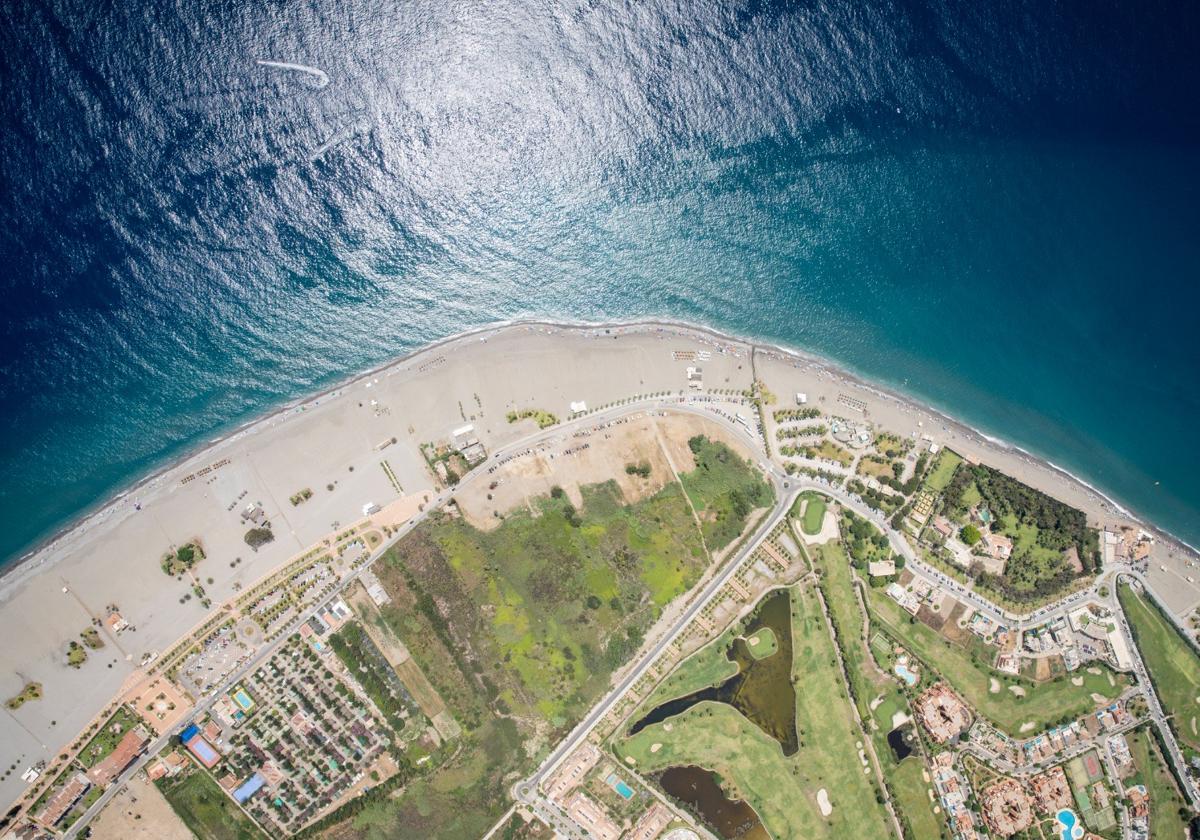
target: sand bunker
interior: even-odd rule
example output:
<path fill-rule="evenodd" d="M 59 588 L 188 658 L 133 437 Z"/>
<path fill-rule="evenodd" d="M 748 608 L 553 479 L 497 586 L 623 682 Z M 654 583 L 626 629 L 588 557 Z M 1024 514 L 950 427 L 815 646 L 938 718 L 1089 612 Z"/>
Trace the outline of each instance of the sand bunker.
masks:
<path fill-rule="evenodd" d="M 1019 729 L 1019 732 L 1023 733 L 1025 732 L 1032 731 L 1036 726 L 1035 722 L 1032 721 L 1022 724 Z"/>
<path fill-rule="evenodd" d="M 989 679 L 989 692 L 994 694 L 999 693 L 1001 689 L 1001 685 L 998 679 L 991 677 Z"/>
<path fill-rule="evenodd" d="M 1095 703 L 1100 704 L 1104 704 L 1108 702 L 1108 698 L 1098 693 L 1092 693 L 1091 698 Z"/>
<path fill-rule="evenodd" d="M 1009 691 L 1015 695 L 1019 697 L 1023 697 L 1026 695 L 1026 691 L 1022 686 L 1009 686 Z"/>
<path fill-rule="evenodd" d="M 662 747 L 662 742 L 657 742 L 652 744 L 650 748 L 650 753 L 657 753 Z"/>
<path fill-rule="evenodd" d="M 1087 673 L 1095 675 L 1100 675 L 1103 673 L 1102 670 L 1096 667 L 1090 667 L 1086 669 Z"/>
<path fill-rule="evenodd" d="M 1081 677 L 1074 677 L 1070 680 L 1072 685 L 1077 686 L 1082 686 L 1084 683 L 1084 679 Z"/>
<path fill-rule="evenodd" d="M 884 695 L 879 695 L 870 701 L 869 708 L 872 712 L 881 705 L 884 700 Z"/>
<path fill-rule="evenodd" d="M 826 789 L 822 787 L 817 794 L 817 802 L 822 816 L 827 817 L 831 815 L 833 808 Z"/>
<path fill-rule="evenodd" d="M 631 756 L 627 756 L 625 759 L 626 763 L 630 765 L 636 765 L 636 759 Z"/>
<path fill-rule="evenodd" d="M 664 732 L 671 732 L 673 728 L 673 723 L 664 723 L 663 728 Z"/>
<path fill-rule="evenodd" d="M 892 728 L 894 729 L 908 722 L 911 718 L 903 711 L 898 711 L 893 714 L 892 721 Z"/>

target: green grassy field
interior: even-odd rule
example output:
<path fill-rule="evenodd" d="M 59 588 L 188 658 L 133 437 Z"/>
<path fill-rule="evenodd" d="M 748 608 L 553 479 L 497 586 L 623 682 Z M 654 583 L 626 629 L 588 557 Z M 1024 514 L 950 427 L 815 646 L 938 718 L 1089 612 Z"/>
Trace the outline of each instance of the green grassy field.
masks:
<path fill-rule="evenodd" d="M 1154 605 L 1148 602 L 1127 586 L 1122 584 L 1117 595 L 1136 636 L 1137 642 L 1165 711 L 1172 719 L 1176 735 L 1184 745 L 1200 752 L 1200 667 L 1200 658 Z"/>
<path fill-rule="evenodd" d="M 755 659 L 765 659 L 778 651 L 778 641 L 773 631 L 768 627 L 764 627 L 747 638 L 747 643 L 750 654 Z"/>
<path fill-rule="evenodd" d="M 1180 808 L 1186 808 L 1186 803 L 1181 794 L 1172 775 L 1163 762 L 1162 756 L 1152 734 L 1146 728 L 1141 728 L 1126 735 L 1137 772 L 1124 782 L 1128 786 L 1142 784 L 1146 786 L 1150 799 L 1150 814 L 1151 836 L 1154 840 L 1187 837 L 1187 820 L 1180 815 Z"/>
<path fill-rule="evenodd" d="M 172 779 L 165 778 L 157 783 L 162 793 L 185 824 L 200 840 L 265 840 L 265 836 L 257 827 L 234 803 L 207 773 L 195 769 L 186 775 Z"/>
<path fill-rule="evenodd" d="M 929 785 L 921 779 L 922 761 L 915 755 L 898 764 L 886 740 L 887 733 L 893 728 L 893 718 L 899 711 L 911 716 L 911 709 L 898 681 L 882 671 L 891 660 L 880 661 L 872 652 L 862 634 L 863 613 L 853 589 L 849 560 L 841 544 L 833 542 L 819 548 L 816 554 L 816 567 L 821 573 L 821 589 L 838 631 L 838 640 L 851 682 L 860 716 L 868 725 L 872 742 L 895 796 L 895 805 L 919 838 L 935 838 L 941 836 L 942 819 L 933 814 L 926 792 Z M 880 654 L 890 654 L 890 645 L 881 645 Z"/>
<path fill-rule="evenodd" d="M 727 704 L 703 703 L 667 722 L 651 726 L 617 744 L 618 754 L 634 758 L 638 770 L 645 773 L 680 764 L 697 764 L 716 770 L 734 795 L 747 799 L 774 837 L 884 837 L 892 834 L 884 808 L 876 801 L 872 772 L 863 772 L 856 744 L 861 741 L 842 683 L 831 640 L 814 591 L 803 587 L 793 590 L 794 674 L 797 680 L 797 723 L 800 736 L 800 750 L 786 759 L 778 744 Z M 828 817 L 821 816 L 816 796 L 824 788 L 834 808 Z"/>
<path fill-rule="evenodd" d="M 1127 678 L 1101 666 L 1099 675 L 1088 673 L 1084 670 L 1040 684 L 1024 680 L 1018 682 L 1026 695 L 1022 697 L 1009 690 L 1007 686 L 1017 684 L 1011 676 L 994 671 L 986 661 L 974 659 L 968 649 L 953 643 L 920 621 L 910 621 L 910 616 L 880 590 L 868 590 L 869 603 L 874 620 L 922 660 L 941 674 L 976 710 L 1006 733 L 1022 737 L 1033 734 L 1061 721 L 1073 719 L 1099 707 L 1090 695 L 1095 692 L 1109 700 L 1119 695 L 1127 684 Z M 1000 682 L 999 692 L 990 691 L 992 677 Z M 1034 724 L 1033 729 L 1021 732 L 1021 726 L 1029 721 Z M 1081 685 L 1072 684 L 1071 678 L 1081 680 Z"/>
<path fill-rule="evenodd" d="M 706 544 L 711 551 L 716 551 L 726 546 L 739 536 L 744 528 L 750 511 L 756 508 L 769 506 L 774 500 L 774 490 L 751 465 L 722 443 L 712 441 L 703 436 L 695 436 L 688 441 L 696 464 L 695 469 L 681 475 L 681 482 L 692 504 L 700 514 Z"/>
<path fill-rule="evenodd" d="M 825 500 L 821 497 L 814 494 L 807 498 L 802 523 L 802 528 L 805 534 L 814 535 L 819 533 L 827 506 Z"/>
<path fill-rule="evenodd" d="M 948 449 L 943 449 L 937 460 L 925 480 L 925 486 L 935 492 L 940 492 L 945 489 L 958 466 L 962 462 L 962 458 L 956 453 Z"/>
<path fill-rule="evenodd" d="M 459 520 L 443 520 L 429 531 L 452 575 L 443 567 L 432 580 L 420 575 L 419 585 L 439 600 L 453 599 L 477 614 L 486 615 L 486 624 L 476 627 L 472 643 L 481 649 L 493 648 L 501 670 L 515 677 L 517 684 L 506 702 L 518 709 L 533 703 L 532 711 L 561 727 L 584 710 L 586 700 L 601 688 L 610 672 L 632 654 L 641 638 L 627 635 L 651 624 L 664 604 L 693 585 L 707 564 L 692 516 L 678 487 L 673 485 L 634 505 L 623 506 L 615 483 L 584 488 L 583 510 L 577 513 L 565 498 L 539 500 L 537 517 L 524 511 L 508 517 L 500 528 L 485 533 Z"/>
<path fill-rule="evenodd" d="M 925 780 L 923 776 L 925 770 L 922 761 L 914 756 L 909 756 L 889 774 L 890 783 L 900 810 L 907 819 L 915 837 L 930 840 L 942 836 L 945 819 L 944 815 L 934 813 L 928 792 L 933 787 L 931 782 Z"/>

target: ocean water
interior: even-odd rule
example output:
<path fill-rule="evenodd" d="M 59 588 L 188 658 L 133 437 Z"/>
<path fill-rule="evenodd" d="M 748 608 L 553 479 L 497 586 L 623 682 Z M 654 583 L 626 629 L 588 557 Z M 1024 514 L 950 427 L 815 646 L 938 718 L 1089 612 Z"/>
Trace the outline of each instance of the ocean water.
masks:
<path fill-rule="evenodd" d="M 1051 459 L 1177 535 L 1200 545 L 1200 332 L 1200 79 L 1196 6 L 1182 3 L 929 2 L 466 3 L 300 2 L 86 3 L 81 0 L 14 0 L 0 8 L 0 336 L 0 558 L 14 558 L 75 516 L 170 459 L 278 405 L 433 339 L 497 319 L 544 315 L 589 320 L 663 314 L 819 352 L 866 376 L 901 388 L 988 432 Z"/>

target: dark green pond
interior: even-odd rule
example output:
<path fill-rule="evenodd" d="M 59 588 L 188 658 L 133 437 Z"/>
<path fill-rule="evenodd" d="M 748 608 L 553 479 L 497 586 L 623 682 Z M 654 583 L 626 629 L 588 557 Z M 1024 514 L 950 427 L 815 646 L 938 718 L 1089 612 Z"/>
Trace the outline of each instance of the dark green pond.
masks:
<path fill-rule="evenodd" d="M 770 840 L 770 836 L 752 807 L 743 800 L 730 800 L 721 787 L 715 773 L 699 766 L 677 766 L 666 769 L 658 775 L 657 781 L 665 793 L 682 803 L 697 815 L 721 837 L 727 840 Z"/>
<path fill-rule="evenodd" d="M 743 633 L 747 638 L 764 627 L 771 628 L 778 642 L 777 652 L 763 659 L 755 661 L 742 637 L 734 639 L 726 651 L 726 656 L 739 666 L 738 673 L 716 686 L 711 686 L 659 705 L 634 724 L 628 733 L 632 735 L 649 726 L 671 718 L 704 701 L 723 702 L 733 707 L 781 745 L 784 755 L 792 755 L 798 751 L 798 738 L 795 720 L 796 694 L 791 678 L 791 668 L 793 660 L 790 593 L 782 589 L 769 594 L 761 601 Z"/>

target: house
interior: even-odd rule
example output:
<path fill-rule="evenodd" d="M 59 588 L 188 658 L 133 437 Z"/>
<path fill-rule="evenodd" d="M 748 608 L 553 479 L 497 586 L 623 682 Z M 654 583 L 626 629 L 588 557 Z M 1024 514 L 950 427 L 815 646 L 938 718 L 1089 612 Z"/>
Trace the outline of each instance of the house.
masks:
<path fill-rule="evenodd" d="M 87 777 L 82 773 L 77 773 L 60 789 L 48 801 L 38 818 L 47 827 L 53 827 L 65 816 L 91 786 Z"/>
<path fill-rule="evenodd" d="M 989 531 L 983 531 L 983 541 L 987 551 L 994 559 L 1006 561 L 1012 555 L 1013 543 L 1012 539 L 1002 534 L 996 533 Z"/>
<path fill-rule="evenodd" d="M 112 633 L 117 634 L 129 627 L 129 623 L 122 617 L 120 613 L 114 610 L 106 617 L 106 623 Z"/>
<path fill-rule="evenodd" d="M 868 563 L 868 569 L 870 577 L 884 577 L 894 575 L 896 571 L 894 560 L 887 560 L 875 561 Z"/>
<path fill-rule="evenodd" d="M 934 530 L 944 538 L 948 538 L 954 533 L 954 528 L 947 518 L 940 515 L 935 517 L 932 523 Z"/>

